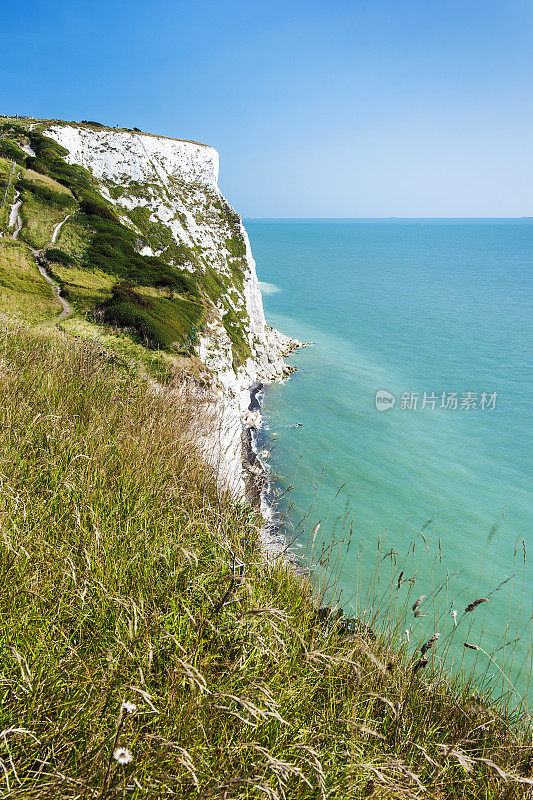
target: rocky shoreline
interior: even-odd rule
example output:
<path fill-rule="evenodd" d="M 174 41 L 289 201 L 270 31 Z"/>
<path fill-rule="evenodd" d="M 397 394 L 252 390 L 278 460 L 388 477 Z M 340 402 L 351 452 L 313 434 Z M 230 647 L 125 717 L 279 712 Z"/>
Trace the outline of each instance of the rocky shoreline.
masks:
<path fill-rule="evenodd" d="M 258 380 L 252 383 L 249 389 L 249 402 L 247 410 L 242 416 L 241 450 L 243 475 L 245 490 L 245 499 L 249 506 L 258 512 L 264 521 L 259 532 L 260 544 L 264 553 L 269 560 L 281 558 L 298 570 L 297 558 L 290 552 L 287 539 L 281 528 L 280 522 L 276 519 L 275 510 L 267 498 L 270 488 L 270 471 L 264 458 L 261 458 L 257 437 L 262 426 L 261 395 L 268 385 Z M 297 369 L 290 365 L 284 365 L 284 373 L 277 379 L 284 383 Z M 311 343 L 303 343 L 296 340 L 291 340 L 290 348 L 282 354 L 284 355 L 307 346 Z"/>
<path fill-rule="evenodd" d="M 266 470 L 254 449 L 254 438 L 253 431 L 257 429 L 261 416 L 261 408 L 257 396 L 264 386 L 261 382 L 253 384 L 250 390 L 250 403 L 248 407 L 248 419 L 253 418 L 253 422 L 248 422 L 243 425 L 242 434 L 242 462 L 245 475 L 245 493 L 247 502 L 256 510 L 261 510 L 261 499 L 267 483 L 267 475 Z"/>
<path fill-rule="evenodd" d="M 257 383 L 250 388 L 250 397 L 249 412 L 254 415 L 255 424 L 244 424 L 242 430 L 242 463 L 246 503 L 262 517 L 263 523 L 259 531 L 259 539 L 261 548 L 268 561 L 281 558 L 291 563 L 292 559 L 288 549 L 288 543 L 275 516 L 275 511 L 266 499 L 270 486 L 269 471 L 267 466 L 257 453 L 257 435 L 261 425 L 261 412 L 260 405 L 257 395 L 265 388 L 263 384 Z"/>

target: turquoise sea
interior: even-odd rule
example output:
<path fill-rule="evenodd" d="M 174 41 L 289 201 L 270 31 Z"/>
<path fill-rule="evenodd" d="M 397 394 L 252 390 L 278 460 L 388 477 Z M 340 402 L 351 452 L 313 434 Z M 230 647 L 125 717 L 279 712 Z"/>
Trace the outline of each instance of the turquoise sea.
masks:
<path fill-rule="evenodd" d="M 478 674 L 500 681 L 499 665 L 523 693 L 526 668 L 531 655 L 533 572 L 527 548 L 533 548 L 531 481 L 531 335 L 533 220 L 246 220 L 270 325 L 313 345 L 288 359 L 299 369 L 287 384 L 268 388 L 263 399 L 263 446 L 270 446 L 277 505 L 295 549 L 304 561 L 317 562 L 316 549 L 351 537 L 350 547 L 335 545 L 334 552 L 344 550 L 337 569 L 343 610 L 374 615 L 379 592 L 386 594 L 392 576 L 404 568 L 404 583 L 389 595 L 409 609 L 405 616 L 412 651 L 436 628 L 449 640 L 448 657 L 475 667 Z M 376 393 L 381 390 L 395 397 L 394 406 L 384 411 L 376 409 Z M 426 615 L 415 620 L 409 605 L 421 594 Z M 461 645 L 465 639 L 483 648 L 494 660 Z M 489 600 L 465 615 L 467 603 L 490 595 Z M 313 556 L 309 555 L 309 534 L 319 522 Z M 377 547 L 382 551 L 379 579 L 375 574 Z M 452 610 L 460 625 L 454 631 Z"/>

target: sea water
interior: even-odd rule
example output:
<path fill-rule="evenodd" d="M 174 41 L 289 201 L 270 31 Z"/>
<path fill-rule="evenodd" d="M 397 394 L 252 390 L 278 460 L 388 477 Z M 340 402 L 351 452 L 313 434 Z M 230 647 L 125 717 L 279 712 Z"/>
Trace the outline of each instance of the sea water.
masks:
<path fill-rule="evenodd" d="M 530 380 L 533 220 L 246 220 L 261 282 L 267 319 L 274 327 L 312 345 L 289 358 L 298 370 L 286 385 L 272 385 L 265 393 L 263 445 L 272 447 L 271 461 L 279 515 L 285 518 L 286 531 L 302 561 L 320 573 L 320 548 L 335 541 L 342 556 L 332 553 L 328 567 L 335 567 L 336 601 L 347 613 L 374 613 L 379 587 L 405 609 L 405 644 L 415 650 L 437 625 L 450 638 L 449 657 L 476 667 L 477 672 L 500 679 L 499 664 L 522 693 L 530 657 L 533 573 L 528 563 L 533 514 L 530 490 L 531 428 Z M 419 619 L 410 610 L 411 599 L 426 595 Z M 465 640 L 483 648 L 491 657 L 463 648 Z M 490 597 L 467 615 L 463 610 L 473 600 Z M 391 589 L 403 565 L 405 584 Z M 376 579 L 376 553 L 381 547 L 381 566 Z"/>

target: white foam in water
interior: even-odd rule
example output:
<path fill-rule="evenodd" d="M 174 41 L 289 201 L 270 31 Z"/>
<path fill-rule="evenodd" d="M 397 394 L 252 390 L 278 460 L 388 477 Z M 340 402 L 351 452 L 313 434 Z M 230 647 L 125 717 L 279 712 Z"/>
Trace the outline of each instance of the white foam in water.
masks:
<path fill-rule="evenodd" d="M 262 293 L 268 295 L 274 294 L 278 293 L 282 291 L 282 289 L 276 285 L 268 282 L 259 281 L 259 285 Z"/>

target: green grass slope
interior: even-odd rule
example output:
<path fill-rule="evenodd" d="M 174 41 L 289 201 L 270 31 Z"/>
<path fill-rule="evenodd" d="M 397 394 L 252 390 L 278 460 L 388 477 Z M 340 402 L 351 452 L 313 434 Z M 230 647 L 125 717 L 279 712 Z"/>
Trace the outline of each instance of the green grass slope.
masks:
<path fill-rule="evenodd" d="M 49 285 L 39 273 L 30 249 L 24 244 L 3 236 L 0 240 L 0 312 L 11 317 L 17 317 L 22 320 L 36 324 L 51 320 L 61 312 L 61 306 Z"/>
<path fill-rule="evenodd" d="M 413 657 L 393 646 L 389 637 L 358 622 L 329 624 L 317 611 L 310 585 L 280 565 L 267 565 L 256 548 L 257 517 L 218 489 L 215 475 L 196 451 L 197 432 L 202 426 L 202 406 L 168 390 L 154 394 L 147 379 L 103 349 L 53 330 L 39 333 L 6 327 L 0 355 L 0 521 L 0 606 L 1 744 L 0 794 L 10 798 L 271 798 L 481 798 L 527 798 L 532 776 L 531 740 L 520 719 L 506 720 L 503 708 L 474 693 L 466 680 L 452 682 L 439 671 L 438 644 Z"/>

